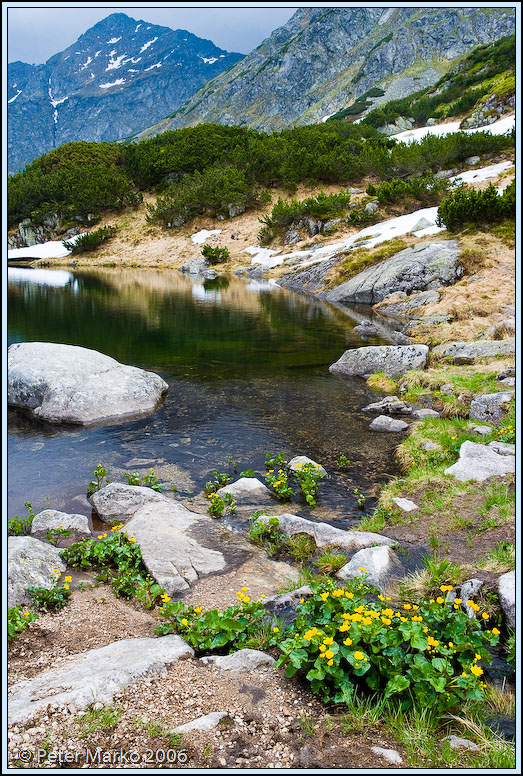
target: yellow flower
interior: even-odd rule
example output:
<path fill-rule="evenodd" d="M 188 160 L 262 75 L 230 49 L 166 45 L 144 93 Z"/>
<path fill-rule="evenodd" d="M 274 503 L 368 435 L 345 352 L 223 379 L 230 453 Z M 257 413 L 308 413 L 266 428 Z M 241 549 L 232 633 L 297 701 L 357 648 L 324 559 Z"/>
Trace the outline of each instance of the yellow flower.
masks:
<path fill-rule="evenodd" d="M 324 644 L 329 645 L 333 644 L 333 638 L 331 637 L 326 637 L 323 641 Z"/>
<path fill-rule="evenodd" d="M 405 604 L 404 607 L 405 610 L 410 610 L 412 608 L 410 604 Z"/>
<path fill-rule="evenodd" d="M 130 539 L 129 537 L 129 542 L 134 543 L 136 542 L 136 539 L 132 537 Z"/>
<path fill-rule="evenodd" d="M 389 625 L 391 624 L 391 620 L 385 617 L 381 617 L 382 621 L 385 625 Z"/>
<path fill-rule="evenodd" d="M 53 574 L 54 573 L 56 573 L 60 574 L 60 570 L 58 569 L 52 569 Z"/>
<path fill-rule="evenodd" d="M 499 635 L 500 633 L 500 632 L 497 628 L 493 627 L 495 628 L 492 628 L 492 633 L 495 635 Z"/>
<path fill-rule="evenodd" d="M 277 627 L 273 627 L 272 630 L 275 633 L 279 633 L 279 628 Z"/>
<path fill-rule="evenodd" d="M 187 625 L 188 627 L 188 623 L 187 619 L 183 618 L 181 621 L 182 625 L 186 627 Z"/>
<path fill-rule="evenodd" d="M 251 600 L 249 596 L 244 596 L 243 598 L 243 602 L 246 603 L 247 603 Z"/>
<path fill-rule="evenodd" d="M 64 584 L 63 587 L 65 590 L 69 590 L 69 586 L 68 584 Z"/>
<path fill-rule="evenodd" d="M 488 620 L 489 618 L 489 617 L 488 613 L 484 612 L 483 614 L 482 612 L 482 617 L 484 620 Z"/>
<path fill-rule="evenodd" d="M 351 592 L 346 592 L 345 595 L 347 599 L 352 599 L 354 596 L 355 595 Z"/>
<path fill-rule="evenodd" d="M 303 601 L 306 599 L 302 598 L 301 598 L 299 602 L 300 604 L 305 602 Z"/>
<path fill-rule="evenodd" d="M 364 654 L 360 651 L 356 651 L 353 656 L 355 660 L 360 661 L 364 659 Z"/>
<path fill-rule="evenodd" d="M 359 570 L 364 571 L 366 571 L 366 568 L 364 567 L 359 567 Z"/>
<path fill-rule="evenodd" d="M 24 612 L 25 613 L 23 613 L 25 617 L 26 615 L 26 617 L 30 615 L 30 612 Z"/>
<path fill-rule="evenodd" d="M 70 583 L 72 582 L 72 577 L 70 576 L 65 576 L 64 579 L 65 582 Z"/>
<path fill-rule="evenodd" d="M 330 650 L 329 650 L 325 652 L 325 657 L 330 660 L 331 659 L 334 657 L 334 653 Z"/>
<path fill-rule="evenodd" d="M 472 665 L 470 670 L 472 671 L 470 672 L 476 676 L 481 676 L 483 673 L 483 669 L 476 665 Z"/>
<path fill-rule="evenodd" d="M 330 666 L 334 665 L 333 664 L 333 660 L 331 659 L 327 661 L 327 665 Z"/>
<path fill-rule="evenodd" d="M 202 609 L 200 607 L 196 607 L 194 610 L 194 612 L 199 614 L 200 612 L 201 614 Z"/>
<path fill-rule="evenodd" d="M 349 637 L 343 641 L 343 644 L 347 646 L 350 646 L 352 643 L 352 639 L 350 639 Z"/>
<path fill-rule="evenodd" d="M 462 599 L 458 598 L 454 599 L 454 601 L 455 605 L 460 605 L 462 603 Z"/>
<path fill-rule="evenodd" d="M 329 595 L 329 592 L 323 592 L 325 593 L 321 593 L 320 596 L 324 602 L 328 597 Z"/>
<path fill-rule="evenodd" d="M 319 647 L 320 652 L 325 652 L 327 651 L 327 647 L 323 644 L 322 643 Z"/>
<path fill-rule="evenodd" d="M 450 641 L 448 644 L 448 647 L 451 648 L 454 646 L 453 642 Z"/>
<path fill-rule="evenodd" d="M 467 606 L 472 607 L 474 606 L 474 601 L 471 599 L 469 599 L 466 603 Z"/>
<path fill-rule="evenodd" d="M 443 604 L 444 602 L 444 600 L 441 596 L 437 598 L 436 601 L 439 604 Z"/>

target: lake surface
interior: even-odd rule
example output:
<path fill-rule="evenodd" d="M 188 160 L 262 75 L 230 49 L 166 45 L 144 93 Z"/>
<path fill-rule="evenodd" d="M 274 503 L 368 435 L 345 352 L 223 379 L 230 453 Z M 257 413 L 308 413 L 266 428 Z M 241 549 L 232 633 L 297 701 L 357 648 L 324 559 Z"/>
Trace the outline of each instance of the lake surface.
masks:
<path fill-rule="evenodd" d="M 259 476 L 265 472 L 265 453 L 283 451 L 290 457 L 301 453 L 323 464 L 334 477 L 321 485 L 321 499 L 311 516 L 346 526 L 361 517 L 353 491 L 356 487 L 368 497 L 367 508 L 374 506 L 375 484 L 397 473 L 393 453 L 402 436 L 369 431 L 370 416 L 360 411 L 363 406 L 380 397 L 361 380 L 330 375 L 328 368 L 347 349 L 365 344 L 352 330 L 356 322 L 334 307 L 266 283 L 222 278 L 197 284 L 175 271 L 105 269 L 75 272 L 10 268 L 8 280 L 9 343 L 25 341 L 51 341 L 91 347 L 121 361 L 159 373 L 171 387 L 163 405 L 147 417 L 94 427 L 62 427 L 41 423 L 12 408 L 8 412 L 9 476 L 8 516 L 25 513 L 24 504 L 84 512 L 73 499 L 85 491 L 93 470 L 100 462 L 110 471 L 111 479 L 121 479 L 124 472 L 146 473 L 151 466 L 167 492 L 174 484 L 182 497 L 200 492 L 212 471 L 255 469 Z M 341 453 L 352 461 L 348 474 L 338 472 L 334 463 Z M 296 497 L 288 510 L 310 517 L 310 510 Z"/>

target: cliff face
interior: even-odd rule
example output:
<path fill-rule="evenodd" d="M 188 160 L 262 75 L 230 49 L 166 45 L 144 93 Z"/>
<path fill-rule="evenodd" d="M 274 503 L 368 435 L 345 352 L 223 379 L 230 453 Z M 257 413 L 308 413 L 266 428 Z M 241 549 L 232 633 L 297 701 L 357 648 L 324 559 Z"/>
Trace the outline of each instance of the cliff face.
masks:
<path fill-rule="evenodd" d="M 480 43 L 487 43 L 512 33 L 515 25 L 514 9 L 422 9 L 414 8 L 375 8 L 299 9 L 287 24 L 278 29 L 257 48 L 236 65 L 201 88 L 175 113 L 139 134 L 140 138 L 203 122 L 244 125 L 267 130 L 320 121 L 342 109 L 372 89 L 376 89 L 373 105 L 406 95 L 436 82 L 452 61 Z"/>
<path fill-rule="evenodd" d="M 202 85 L 242 58 L 240 54 L 229 53 L 185 30 L 175 30 L 135 20 L 120 12 L 109 16 L 91 28 L 67 49 L 50 58 L 45 64 L 37 66 L 16 62 L 8 65 L 8 144 L 9 172 L 15 172 L 33 159 L 55 147 L 74 140 L 107 141 L 123 138 L 160 119 L 180 106 Z"/>

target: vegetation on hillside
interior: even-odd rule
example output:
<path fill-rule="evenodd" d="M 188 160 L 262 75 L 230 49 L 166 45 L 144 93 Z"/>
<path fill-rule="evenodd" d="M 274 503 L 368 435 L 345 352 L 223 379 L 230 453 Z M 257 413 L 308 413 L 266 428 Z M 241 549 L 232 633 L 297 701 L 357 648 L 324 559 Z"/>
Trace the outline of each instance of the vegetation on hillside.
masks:
<path fill-rule="evenodd" d="M 388 102 L 369 112 L 362 123 L 375 128 L 394 122 L 400 116 L 413 117 L 418 125 L 425 125 L 428 118 L 432 117 L 443 119 L 461 115 L 472 109 L 481 98 L 495 91 L 501 99 L 507 93 L 514 93 L 515 87 L 514 77 L 515 63 L 515 36 L 512 35 L 490 44 L 477 47 L 456 66 L 443 76 L 435 85 L 421 90 L 404 98 Z M 358 115 L 366 109 L 363 105 Z M 363 99 L 359 98 L 358 103 Z"/>
<path fill-rule="evenodd" d="M 461 186 L 443 199 L 438 209 L 438 225 L 444 224 L 448 229 L 454 231 L 468 224 L 480 225 L 515 218 L 516 208 L 516 201 L 515 178 L 502 194 L 498 194 L 494 186 L 490 185 L 485 189 L 479 191 Z"/>

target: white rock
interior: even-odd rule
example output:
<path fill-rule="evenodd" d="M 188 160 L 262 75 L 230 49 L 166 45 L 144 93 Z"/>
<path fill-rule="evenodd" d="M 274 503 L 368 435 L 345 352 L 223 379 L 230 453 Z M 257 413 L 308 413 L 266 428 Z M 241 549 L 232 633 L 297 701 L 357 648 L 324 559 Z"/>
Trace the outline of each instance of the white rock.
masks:
<path fill-rule="evenodd" d="M 394 419 L 384 415 L 380 415 L 374 419 L 370 425 L 370 428 L 377 431 L 398 432 L 402 431 L 408 428 L 408 423 L 402 420 Z"/>
<path fill-rule="evenodd" d="M 506 617 L 509 627 L 514 628 L 516 619 L 515 612 L 516 595 L 515 582 L 515 571 L 511 571 L 501 576 L 498 581 L 498 592 L 501 605 Z"/>
<path fill-rule="evenodd" d="M 49 544 L 29 536 L 9 536 L 8 541 L 8 558 L 7 601 L 9 609 L 21 604 L 27 604 L 32 602 L 32 597 L 26 592 L 29 587 L 42 587 L 49 589 L 56 578 L 52 573 L 55 568 L 62 572 L 66 569 L 66 565 L 60 556 L 60 549 L 54 547 Z"/>
<path fill-rule="evenodd" d="M 491 434 L 493 432 L 493 428 L 491 426 L 481 425 L 476 425 L 471 428 L 471 431 L 478 434 L 482 436 L 486 436 Z"/>
<path fill-rule="evenodd" d="M 307 464 L 311 464 L 326 477 L 327 471 L 319 464 L 306 456 L 300 455 L 302 456 L 296 456 L 291 459 L 288 464 L 289 469 L 294 472 L 298 471 Z"/>
<path fill-rule="evenodd" d="M 228 712 L 213 712 L 206 715 L 199 717 L 177 727 L 172 732 L 175 734 L 185 734 L 194 731 L 208 731 L 217 727 L 219 723 L 223 718 L 228 717 Z"/>
<path fill-rule="evenodd" d="M 395 497 L 391 499 L 402 511 L 407 512 L 414 511 L 420 507 L 412 501 L 404 498 Z"/>
<path fill-rule="evenodd" d="M 472 751 L 479 751 L 479 746 L 470 740 L 453 735 L 450 735 L 448 740 L 449 740 L 450 749 L 458 750 L 460 749 L 464 749 Z"/>
<path fill-rule="evenodd" d="M 44 342 L 25 342 L 11 345 L 8 351 L 8 403 L 13 406 L 28 409 L 36 417 L 50 422 L 78 424 L 85 425 L 130 416 L 143 414 L 154 410 L 168 389 L 168 385 L 156 374 L 131 366 L 121 364 L 114 359 L 96 351 L 76 346 Z"/>
<path fill-rule="evenodd" d="M 217 535 L 218 529 L 210 516 L 195 513 L 190 511 L 180 503 L 165 499 L 165 502 L 150 502 L 137 510 L 126 525 L 126 534 L 137 541 L 141 549 L 143 563 L 153 578 L 171 595 L 187 589 L 201 576 L 222 570 L 226 564 L 223 554 L 202 544 L 200 540 L 194 538 L 194 534 L 205 538 L 205 543 L 221 546 L 223 538 Z"/>
<path fill-rule="evenodd" d="M 211 665 L 223 670 L 241 673 L 248 673 L 258 668 L 268 666 L 274 666 L 275 660 L 273 657 L 261 651 L 253 649 L 242 649 L 231 654 L 223 656 L 206 656 L 199 659 L 205 665 Z"/>
<path fill-rule="evenodd" d="M 44 538 L 53 529 L 57 529 L 62 528 L 66 530 L 70 530 L 73 537 L 91 537 L 91 532 L 88 519 L 85 515 L 75 514 L 70 514 L 50 509 L 42 511 L 35 515 L 31 527 L 31 535 L 37 538 Z"/>
<path fill-rule="evenodd" d="M 363 412 L 383 412 L 391 414 L 399 414 L 410 415 L 412 412 L 412 408 L 396 396 L 388 396 L 381 400 L 370 404 L 362 408 Z"/>
<path fill-rule="evenodd" d="M 431 418 L 436 418 L 440 417 L 440 413 L 432 409 L 426 408 L 418 409 L 412 412 L 412 417 L 416 419 L 424 419 L 428 417 Z"/>
<path fill-rule="evenodd" d="M 461 445 L 458 461 L 444 471 L 445 475 L 450 475 L 463 482 L 469 480 L 482 481 L 492 476 L 503 476 L 508 473 L 515 473 L 515 461 L 514 456 L 500 455 L 488 446 L 472 442 L 468 440 Z"/>
<path fill-rule="evenodd" d="M 138 680 L 165 674 L 167 666 L 181 659 L 186 659 L 194 655 L 192 648 L 177 635 L 168 635 L 161 638 L 140 638 L 120 640 L 103 647 L 75 655 L 68 655 L 63 666 L 46 671 L 28 680 L 18 682 L 14 687 L 9 703 L 9 724 L 23 723 L 42 711 L 49 705 L 56 707 L 72 704 L 80 711 L 95 703 L 110 704 L 114 695 Z"/>
<path fill-rule="evenodd" d="M 170 499 L 151 488 L 139 486 L 134 486 L 121 483 L 110 483 L 90 496 L 90 501 L 100 519 L 107 524 L 114 521 L 126 522 L 140 509 L 148 503 L 173 503 Z"/>
<path fill-rule="evenodd" d="M 403 571 L 402 566 L 393 550 L 388 546 L 370 547 L 356 552 L 349 562 L 336 572 L 336 577 L 343 580 L 359 578 L 366 574 L 366 581 L 378 589 L 382 590 L 391 577 L 399 576 Z"/>
<path fill-rule="evenodd" d="M 397 765 L 401 765 L 403 762 L 401 755 L 395 750 L 390 749 L 386 749 L 376 746 L 372 746 L 372 752 L 391 764 Z"/>
<path fill-rule="evenodd" d="M 487 446 L 492 449 L 496 452 L 501 455 L 508 455 L 515 456 L 515 444 L 506 443 L 498 441 L 491 441 Z"/>
<path fill-rule="evenodd" d="M 222 497 L 228 493 L 241 504 L 250 504 L 265 503 L 271 500 L 272 496 L 271 492 L 261 481 L 254 477 L 243 477 L 221 488 L 217 492 L 218 496 Z"/>
<path fill-rule="evenodd" d="M 350 550 L 357 550 L 375 545 L 393 545 L 397 543 L 393 540 L 376 533 L 359 531 L 346 531 L 322 522 L 314 522 L 292 514 L 285 513 L 280 515 L 260 515 L 257 520 L 266 523 L 273 517 L 277 517 L 279 522 L 279 528 L 285 535 L 292 535 L 298 533 L 305 533 L 313 537 L 318 547 L 335 546 Z"/>

